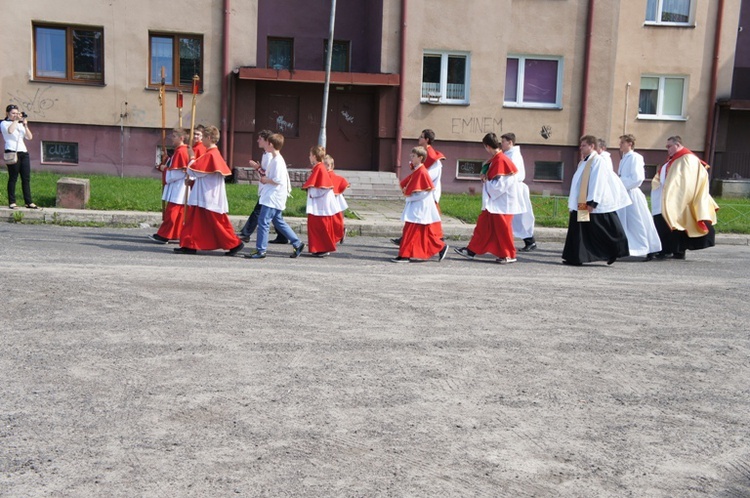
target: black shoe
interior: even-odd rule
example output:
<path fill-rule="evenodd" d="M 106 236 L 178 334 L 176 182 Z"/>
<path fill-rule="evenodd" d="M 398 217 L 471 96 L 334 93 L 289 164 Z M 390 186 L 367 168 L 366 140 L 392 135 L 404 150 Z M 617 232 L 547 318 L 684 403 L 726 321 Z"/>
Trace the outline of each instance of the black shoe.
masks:
<path fill-rule="evenodd" d="M 524 252 L 529 252 L 533 251 L 537 249 L 537 245 L 536 242 L 531 242 L 533 243 L 527 244 L 522 248 L 520 250 Z"/>
<path fill-rule="evenodd" d="M 163 237 L 157 234 L 152 234 L 154 235 L 149 235 L 148 238 L 155 242 L 162 244 L 167 244 L 169 241 L 169 239 Z"/>
<path fill-rule="evenodd" d="M 247 254 L 243 255 L 245 258 L 250 259 L 263 259 L 267 256 L 265 252 L 260 252 L 256 251 L 251 254 Z"/>
<path fill-rule="evenodd" d="M 241 241 L 245 243 L 249 243 L 250 241 L 250 237 L 248 234 L 247 236 L 240 233 L 241 234 L 236 234 L 236 235 Z"/>
<path fill-rule="evenodd" d="M 655 257 L 656 259 L 661 260 L 665 259 L 671 256 L 673 254 L 671 253 L 667 253 L 662 251 L 657 253 L 656 252 Z"/>
<path fill-rule="evenodd" d="M 446 244 L 443 248 L 438 254 L 438 261 L 441 262 L 445 259 L 449 246 Z"/>
<path fill-rule="evenodd" d="M 346 233 L 345 231 L 342 237 L 339 242 L 339 244 L 344 244 L 344 242 L 346 237 Z"/>
<path fill-rule="evenodd" d="M 269 241 L 270 244 L 288 244 L 289 242 L 286 238 L 280 237 L 277 236 L 274 240 Z"/>
<path fill-rule="evenodd" d="M 681 260 L 685 260 L 686 256 L 685 252 L 677 253 L 677 252 L 673 254 L 673 259 Z"/>
<path fill-rule="evenodd" d="M 224 254 L 227 256 L 233 256 L 236 254 L 244 248 L 244 243 L 240 241 L 240 244 L 231 249 Z"/>
<path fill-rule="evenodd" d="M 196 254 L 198 250 L 184 247 L 178 247 L 180 248 L 176 248 L 173 250 L 175 253 L 182 254 Z"/>
<path fill-rule="evenodd" d="M 468 259 L 472 259 L 474 258 L 476 254 L 472 251 L 471 251 L 466 247 L 462 247 L 464 248 L 454 248 L 454 252 L 455 252 L 463 257 Z"/>
<path fill-rule="evenodd" d="M 617 259 L 616 255 L 615 257 L 612 257 L 607 260 L 607 265 L 612 265 Z"/>
<path fill-rule="evenodd" d="M 305 246 L 305 244 L 301 242 L 300 241 L 300 245 L 298 247 L 294 248 L 292 253 L 289 258 L 298 258 L 302 252 Z"/>
<path fill-rule="evenodd" d="M 319 258 L 324 258 L 330 255 L 330 252 L 315 252 L 317 253 L 312 253 L 312 256 Z"/>
<path fill-rule="evenodd" d="M 655 253 L 648 253 L 643 261 L 644 262 L 649 262 L 653 260 L 655 255 Z"/>
<path fill-rule="evenodd" d="M 390 261 L 394 263 L 409 263 L 410 261 L 410 259 L 405 257 L 399 257 L 401 256 L 394 258 L 393 257 Z"/>
<path fill-rule="evenodd" d="M 584 263 L 578 262 L 571 262 L 563 259 L 562 264 L 570 266 L 582 266 L 583 264 Z"/>
<path fill-rule="evenodd" d="M 399 246 L 400 246 L 402 238 L 398 237 L 400 238 L 391 238 L 390 240 L 394 245 Z"/>

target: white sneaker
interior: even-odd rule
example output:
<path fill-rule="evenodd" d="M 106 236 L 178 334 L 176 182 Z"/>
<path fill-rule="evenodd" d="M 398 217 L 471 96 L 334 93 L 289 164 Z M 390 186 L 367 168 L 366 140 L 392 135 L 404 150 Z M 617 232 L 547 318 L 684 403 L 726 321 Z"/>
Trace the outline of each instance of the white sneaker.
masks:
<path fill-rule="evenodd" d="M 515 258 L 506 257 L 504 258 L 497 258 L 495 261 L 500 264 L 509 264 L 517 262 L 517 259 Z"/>

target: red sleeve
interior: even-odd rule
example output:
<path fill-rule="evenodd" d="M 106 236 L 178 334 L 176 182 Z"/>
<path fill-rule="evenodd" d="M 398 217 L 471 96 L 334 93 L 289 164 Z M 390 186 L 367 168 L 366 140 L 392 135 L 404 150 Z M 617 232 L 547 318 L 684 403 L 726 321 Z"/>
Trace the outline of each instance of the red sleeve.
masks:
<path fill-rule="evenodd" d="M 506 176 L 518 173 L 518 171 L 511 159 L 506 156 L 503 152 L 500 152 L 491 159 L 487 175 L 487 179 L 491 180 L 498 176 Z"/>
<path fill-rule="evenodd" d="M 441 160 L 445 159 L 445 156 L 431 146 L 427 146 L 427 157 L 424 164 L 427 168 L 431 167 L 437 160 Z"/>
<path fill-rule="evenodd" d="M 334 186 L 334 194 L 339 195 L 343 193 L 350 185 L 346 179 L 338 175 L 333 172 L 329 171 L 329 175 L 331 179 Z"/>
<path fill-rule="evenodd" d="M 219 152 L 218 148 L 213 147 L 200 157 L 196 159 L 190 169 L 202 173 L 219 173 L 225 176 L 231 176 L 231 171 Z"/>
<path fill-rule="evenodd" d="M 175 149 L 169 169 L 185 169 L 189 161 L 189 158 L 187 150 L 188 146 L 183 144 L 179 146 Z"/>
<path fill-rule="evenodd" d="M 402 191 L 406 197 L 417 192 L 433 190 L 434 189 L 434 185 L 425 166 L 423 166 L 416 169 L 408 176 L 400 182 Z"/>
<path fill-rule="evenodd" d="M 306 189 L 313 187 L 318 188 L 328 188 L 332 189 L 334 186 L 330 176 L 324 164 L 321 162 L 313 166 L 311 173 L 308 179 L 301 188 Z"/>

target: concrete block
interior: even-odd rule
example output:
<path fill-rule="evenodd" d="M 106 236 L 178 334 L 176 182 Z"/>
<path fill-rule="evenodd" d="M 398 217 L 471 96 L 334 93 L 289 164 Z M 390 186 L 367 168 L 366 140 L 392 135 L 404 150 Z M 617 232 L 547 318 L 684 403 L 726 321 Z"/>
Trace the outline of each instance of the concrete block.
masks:
<path fill-rule="evenodd" d="M 72 209 L 85 209 L 90 197 L 90 183 L 88 179 L 62 177 L 57 182 L 56 207 Z"/>

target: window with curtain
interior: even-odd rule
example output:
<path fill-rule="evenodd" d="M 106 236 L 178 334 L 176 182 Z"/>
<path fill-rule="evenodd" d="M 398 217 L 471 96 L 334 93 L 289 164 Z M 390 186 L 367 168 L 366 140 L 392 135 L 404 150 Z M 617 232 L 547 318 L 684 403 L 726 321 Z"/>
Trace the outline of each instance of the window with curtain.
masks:
<path fill-rule="evenodd" d="M 267 68 L 279 70 L 293 70 L 294 43 L 292 38 L 283 38 L 269 37 L 267 40 Z"/>
<path fill-rule="evenodd" d="M 504 106 L 512 107 L 561 108 L 562 79 L 562 58 L 556 57 L 531 57 L 514 55 L 506 58 L 506 70 Z"/>
<path fill-rule="evenodd" d="M 197 75 L 201 78 L 198 89 L 202 88 L 203 37 L 199 35 L 195 35 L 159 33 L 149 33 L 149 86 L 153 88 L 159 86 L 161 82 L 161 69 L 164 68 L 165 80 L 165 87 L 172 89 L 191 91 L 192 87 L 193 76 Z"/>
<path fill-rule="evenodd" d="M 681 24 L 690 24 L 691 20 L 691 0 L 647 0 L 646 17 L 646 21 L 650 23 L 678 25 Z"/>
<path fill-rule="evenodd" d="M 469 104 L 469 90 L 470 54 L 461 52 L 423 52 L 423 66 L 421 87 L 421 102 L 431 103 L 460 104 Z"/>
<path fill-rule="evenodd" d="M 104 55 L 103 28 L 99 27 L 69 26 L 42 24 L 33 24 L 34 59 L 34 79 L 64 82 L 92 84 L 104 84 Z"/>
<path fill-rule="evenodd" d="M 669 119 L 684 119 L 684 106 L 687 78 L 679 76 L 646 75 L 641 77 L 639 97 L 639 117 L 644 118 Z"/>
<path fill-rule="evenodd" d="M 338 72 L 350 72 L 350 42 L 343 40 L 333 40 L 333 51 L 331 65 L 331 71 Z M 324 69 L 328 53 L 328 40 L 324 39 Z"/>

